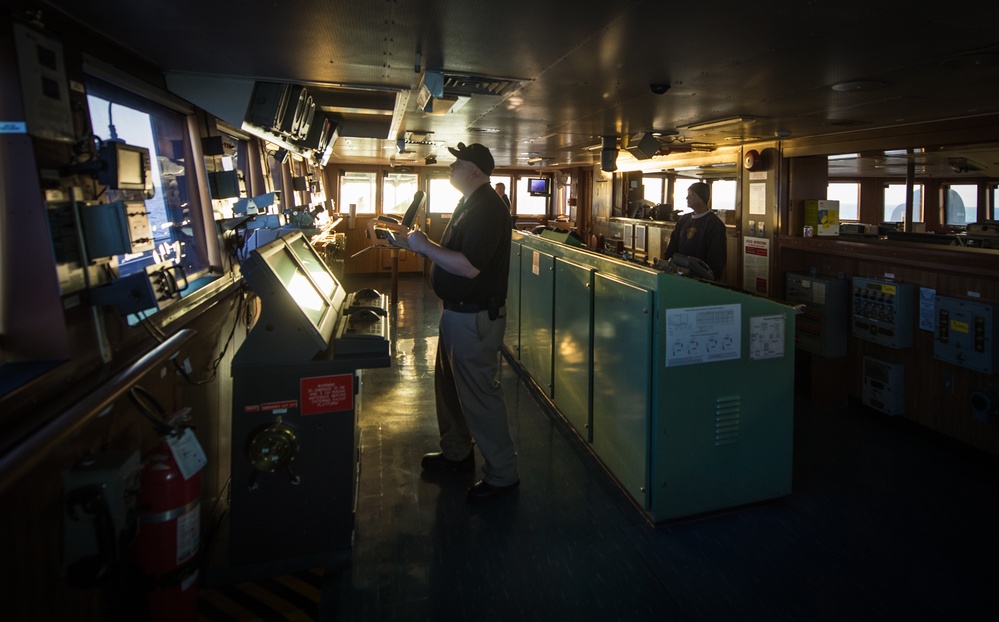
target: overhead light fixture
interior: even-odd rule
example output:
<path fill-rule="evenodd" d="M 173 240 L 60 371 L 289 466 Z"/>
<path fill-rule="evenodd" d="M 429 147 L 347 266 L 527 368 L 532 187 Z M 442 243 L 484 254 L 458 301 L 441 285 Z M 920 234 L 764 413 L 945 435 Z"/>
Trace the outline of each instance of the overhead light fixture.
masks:
<path fill-rule="evenodd" d="M 832 90 L 841 92 L 856 91 L 864 91 L 873 90 L 884 87 L 888 84 L 883 81 L 871 79 L 857 79 L 842 82 L 832 85 Z"/>
<path fill-rule="evenodd" d="M 999 66 L 999 53 L 984 52 L 986 53 L 972 53 L 952 57 L 940 63 L 945 67 L 952 69 L 987 69 Z"/>
<path fill-rule="evenodd" d="M 755 122 L 757 118 L 744 116 L 739 116 L 702 122 L 680 127 L 680 129 L 691 130 L 700 130 L 711 129 L 736 125 L 747 125 Z"/>

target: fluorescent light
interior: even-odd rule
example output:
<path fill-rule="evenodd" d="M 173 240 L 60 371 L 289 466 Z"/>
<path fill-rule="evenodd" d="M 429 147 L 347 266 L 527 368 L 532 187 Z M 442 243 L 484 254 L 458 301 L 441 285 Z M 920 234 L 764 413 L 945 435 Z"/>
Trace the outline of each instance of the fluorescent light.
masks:
<path fill-rule="evenodd" d="M 753 123 L 757 120 L 752 117 L 739 116 L 697 123 L 685 126 L 681 126 L 681 129 L 690 130 L 699 130 L 730 126 L 731 125 L 743 125 Z"/>

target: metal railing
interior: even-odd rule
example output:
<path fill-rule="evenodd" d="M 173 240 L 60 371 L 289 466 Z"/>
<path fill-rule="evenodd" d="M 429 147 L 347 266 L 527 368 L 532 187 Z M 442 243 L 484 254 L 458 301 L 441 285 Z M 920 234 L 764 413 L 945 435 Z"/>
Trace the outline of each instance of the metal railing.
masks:
<path fill-rule="evenodd" d="M 78 404 L 53 417 L 39 428 L 4 443 L 0 451 L 0 493 L 24 476 L 47 457 L 50 449 L 76 432 L 126 392 L 149 371 L 168 360 L 188 341 L 197 333 L 191 329 L 182 329 L 168 338 L 83 398 Z"/>

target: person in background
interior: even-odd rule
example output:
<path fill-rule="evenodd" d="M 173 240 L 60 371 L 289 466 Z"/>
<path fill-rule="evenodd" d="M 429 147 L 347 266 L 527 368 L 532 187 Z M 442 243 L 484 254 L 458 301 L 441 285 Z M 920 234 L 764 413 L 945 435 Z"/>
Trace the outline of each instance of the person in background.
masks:
<path fill-rule="evenodd" d="M 518 459 L 509 429 L 506 406 L 499 380 L 499 353 L 505 330 L 505 311 L 511 244 L 508 208 L 488 183 L 495 164 L 490 151 L 484 145 L 459 143 L 456 149 L 448 149 L 457 158 L 450 168 L 450 183 L 464 195 L 443 233 L 440 245 L 432 242 L 419 230 L 407 237 L 410 249 L 433 260 L 431 281 L 434 291 L 442 301 L 435 371 L 436 410 L 442 451 L 425 454 L 420 464 L 425 471 L 470 473 L 475 471 L 473 444 L 477 444 L 484 460 L 483 477 L 467 491 L 468 502 L 483 501 L 512 491 L 519 486 Z"/>
<path fill-rule="evenodd" d="M 506 193 L 506 185 L 502 182 L 495 183 L 495 190 L 502 200 L 510 213 L 510 222 L 512 228 L 516 228 L 516 217 L 513 213 L 511 200 Z"/>
<path fill-rule="evenodd" d="M 727 252 L 725 226 L 719 217 L 709 209 L 710 197 L 710 186 L 702 181 L 689 186 L 686 199 L 688 207 L 694 212 L 682 215 L 671 235 L 663 257 L 668 260 L 678 253 L 702 260 L 711 268 L 715 280 L 721 280 L 727 260 Z"/>

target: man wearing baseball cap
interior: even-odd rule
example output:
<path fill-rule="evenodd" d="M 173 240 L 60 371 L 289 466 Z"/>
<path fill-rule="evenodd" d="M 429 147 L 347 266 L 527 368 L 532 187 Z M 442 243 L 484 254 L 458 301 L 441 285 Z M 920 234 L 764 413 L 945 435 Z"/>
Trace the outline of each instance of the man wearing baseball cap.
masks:
<path fill-rule="evenodd" d="M 427 453 L 420 464 L 426 472 L 472 473 L 475 469 L 473 445 L 477 445 L 484 460 L 483 477 L 467 491 L 468 502 L 480 502 L 515 490 L 519 484 L 518 459 L 509 429 L 505 402 L 499 380 L 499 353 L 505 330 L 505 311 L 511 243 L 509 210 L 490 185 L 490 176 L 494 168 L 494 160 L 488 148 L 478 143 L 467 145 L 461 143 L 448 150 L 457 158 L 450 168 L 450 183 L 464 195 L 437 245 L 418 230 L 408 236 L 409 248 L 433 260 L 431 279 L 434 291 L 442 301 L 435 372 L 436 409 L 440 435 L 440 452 Z"/>

